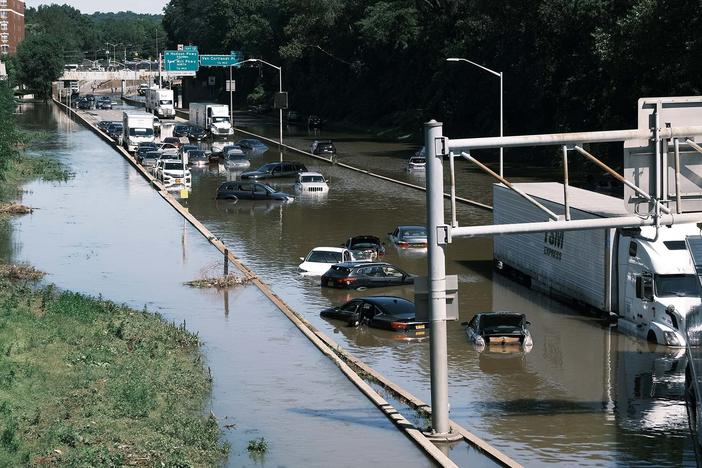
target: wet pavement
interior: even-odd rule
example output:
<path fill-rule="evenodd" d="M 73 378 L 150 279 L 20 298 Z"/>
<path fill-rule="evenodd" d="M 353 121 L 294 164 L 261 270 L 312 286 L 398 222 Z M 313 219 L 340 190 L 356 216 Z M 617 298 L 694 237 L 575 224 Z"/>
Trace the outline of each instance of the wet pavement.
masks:
<path fill-rule="evenodd" d="M 521 463 L 531 467 L 550 464 L 588 466 L 615 465 L 656 466 L 695 466 L 683 397 L 685 355 L 624 336 L 600 322 L 495 273 L 492 266 L 492 243 L 490 239 L 459 240 L 447 248 L 447 272 L 459 276 L 460 321 L 448 325 L 449 367 L 449 391 L 452 418 Z M 430 401 L 427 341 L 400 341 L 397 334 L 364 328 L 355 329 L 319 318 L 319 310 L 360 295 L 391 293 L 412 298 L 412 287 L 350 292 L 320 288 L 318 279 L 302 277 L 297 274 L 298 259 L 315 246 L 337 246 L 353 234 L 373 234 L 383 237 L 398 224 L 424 224 L 424 193 L 328 165 L 297 154 L 284 156 L 305 163 L 310 170 L 319 170 L 331 180 L 329 195 L 298 198 L 290 205 L 273 202 L 228 202 L 214 200 L 215 187 L 238 176 L 215 165 L 193 172 L 193 189 L 183 204 L 300 314 L 372 367 L 426 401 Z M 460 322 L 469 320 L 477 311 L 512 310 L 527 313 L 535 347 L 528 353 L 479 352 L 469 344 Z M 361 136 L 323 131 L 319 137 L 335 139 L 340 160 L 417 183 L 423 175 L 405 172 L 406 158 L 414 152 L 412 145 L 375 141 Z M 463 163 L 458 168 L 459 194 L 490 204 L 490 179 Z M 386 260 L 412 273 L 423 274 L 427 270 L 425 253 L 399 250 L 388 242 Z M 246 125 L 246 129 L 277 140 L 277 123 L 237 114 L 237 125 Z M 492 223 L 490 212 L 459 204 L 459 220 L 463 226 Z M 300 128 L 287 127 L 285 142 L 306 149 L 316 136 Z M 252 158 L 252 167 L 279 159 L 274 149 Z M 463 466 L 469 458 L 464 447 L 451 450 L 450 457 Z M 521 180 L 529 180 L 529 172 L 508 164 L 506 175 L 519 174 Z M 292 180 L 273 184 L 292 193 Z"/>
<path fill-rule="evenodd" d="M 208 367 L 215 378 L 211 409 L 225 428 L 225 437 L 232 445 L 229 466 L 350 466 L 367 465 L 432 467 L 432 463 L 400 432 L 254 287 L 231 288 L 228 292 L 194 289 L 182 283 L 200 277 L 203 272 L 218 272 L 223 267 L 219 253 L 169 206 L 108 144 L 52 106 L 25 104 L 19 118 L 21 127 L 49 131 L 49 140 L 30 147 L 30 152 L 54 157 L 66 163 L 76 175 L 66 183 L 33 182 L 27 185 L 21 202 L 38 208 L 33 214 L 15 219 L 7 243 L 0 244 L 0 258 L 29 263 L 48 273 L 47 280 L 63 288 L 103 297 L 140 309 L 147 308 L 198 333 L 204 342 Z M 251 458 L 246 450 L 248 441 L 263 436 L 269 443 L 269 451 L 261 458 Z"/>

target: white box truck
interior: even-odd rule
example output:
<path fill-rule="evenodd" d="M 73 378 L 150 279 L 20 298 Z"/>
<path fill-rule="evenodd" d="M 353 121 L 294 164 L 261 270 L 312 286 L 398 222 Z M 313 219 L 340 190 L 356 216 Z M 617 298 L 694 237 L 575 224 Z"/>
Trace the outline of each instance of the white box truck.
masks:
<path fill-rule="evenodd" d="M 695 267 L 685 242 L 687 236 L 701 233 L 695 223 L 656 227 L 597 229 L 495 236 L 493 246 L 493 255 L 498 269 L 513 274 L 533 287 L 553 296 L 572 301 L 581 306 L 616 315 L 620 330 L 666 346 L 682 347 L 686 345 L 686 318 L 700 309 L 700 292 L 697 284 Z M 569 186 L 568 197 L 572 220 L 627 216 L 624 200 Z M 502 184 L 495 184 L 493 192 L 494 224 L 523 223 L 548 220 L 547 214 Z M 522 183 L 513 185 L 531 196 L 558 215 L 564 215 L 563 185 L 559 183 Z"/>
<path fill-rule="evenodd" d="M 189 120 L 192 125 L 203 128 L 207 131 L 214 137 L 226 137 L 234 134 L 232 123 L 229 114 L 229 106 L 224 104 L 202 103 L 190 103 L 189 108 Z"/>
<path fill-rule="evenodd" d="M 154 129 L 153 125 L 154 119 L 154 115 L 143 112 L 131 112 L 125 111 L 123 114 L 123 136 L 122 141 L 125 148 L 130 152 L 135 152 L 140 142 L 154 142 Z"/>
<path fill-rule="evenodd" d="M 170 118 L 175 116 L 174 99 L 173 90 L 154 87 L 145 90 L 145 107 L 147 112 L 151 112 L 161 117 Z"/>

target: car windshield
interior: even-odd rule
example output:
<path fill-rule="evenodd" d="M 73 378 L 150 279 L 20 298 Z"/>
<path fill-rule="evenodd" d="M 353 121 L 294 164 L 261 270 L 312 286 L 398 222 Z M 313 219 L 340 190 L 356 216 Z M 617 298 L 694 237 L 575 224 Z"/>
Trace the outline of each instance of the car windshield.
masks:
<path fill-rule="evenodd" d="M 159 104 L 162 105 L 172 105 L 173 103 L 173 101 L 171 100 L 159 100 Z"/>
<path fill-rule="evenodd" d="M 229 122 L 229 118 L 227 117 L 213 117 L 212 120 L 213 123 L 228 122 Z"/>
<path fill-rule="evenodd" d="M 411 159 L 410 157 L 410 162 L 416 164 L 425 164 L 426 162 L 425 158 L 417 157 L 412 157 Z"/>
<path fill-rule="evenodd" d="M 151 151 L 147 152 L 145 157 L 148 158 L 158 159 L 161 155 L 161 153 L 157 151 Z"/>
<path fill-rule="evenodd" d="M 238 160 L 244 160 L 245 156 L 235 151 L 232 151 L 227 153 L 227 160 L 231 161 Z"/>
<path fill-rule="evenodd" d="M 655 282 L 656 296 L 661 297 L 697 297 L 700 295 L 698 283 L 696 277 L 693 275 L 684 275 L 655 275 Z"/>
<path fill-rule="evenodd" d="M 149 128 L 130 128 L 129 131 L 129 135 L 132 136 L 153 136 L 154 134 L 153 129 Z"/>
<path fill-rule="evenodd" d="M 184 168 L 183 167 L 181 163 L 165 163 L 164 166 L 164 170 L 181 170 Z"/>
<path fill-rule="evenodd" d="M 524 317 L 520 314 L 490 314 L 486 315 L 483 315 L 480 320 L 480 327 L 481 331 L 490 331 L 499 329 L 504 330 L 518 330 L 523 327 Z"/>
<path fill-rule="evenodd" d="M 174 128 L 174 130 L 177 132 L 181 132 L 186 131 L 190 128 L 188 126 L 178 125 L 177 124 Z"/>
<path fill-rule="evenodd" d="M 306 183 L 310 183 L 315 182 L 320 183 L 325 182 L 324 178 L 323 177 L 318 175 L 313 175 L 315 176 L 301 176 L 301 182 Z"/>
<path fill-rule="evenodd" d="M 341 262 L 342 258 L 342 252 L 325 251 L 319 250 L 310 252 L 306 260 L 307 262 L 320 263 L 337 263 Z"/>
<path fill-rule="evenodd" d="M 195 127 L 193 128 L 191 128 L 190 132 L 193 133 L 204 133 L 204 129 Z"/>
<path fill-rule="evenodd" d="M 426 237 L 427 235 L 426 228 L 420 227 L 416 227 L 412 228 L 408 228 L 400 232 L 400 237 L 404 238 L 409 237 Z"/>
<path fill-rule="evenodd" d="M 191 150 L 188 152 L 188 156 L 192 159 L 205 159 L 206 156 L 204 151 L 200 150 Z"/>

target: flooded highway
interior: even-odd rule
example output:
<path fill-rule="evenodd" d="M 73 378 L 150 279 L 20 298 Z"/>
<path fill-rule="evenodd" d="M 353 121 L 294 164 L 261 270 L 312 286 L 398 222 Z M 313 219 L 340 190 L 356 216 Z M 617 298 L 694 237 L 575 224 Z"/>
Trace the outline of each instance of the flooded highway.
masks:
<path fill-rule="evenodd" d="M 610 327 L 494 272 L 492 264 L 492 241 L 488 238 L 456 241 L 447 248 L 447 272 L 459 277 L 460 321 L 448 323 L 450 417 L 526 466 L 559 465 L 695 466 L 683 397 L 685 354 L 624 336 Z M 45 150 L 69 161 L 78 174 L 69 184 L 44 190 L 41 183 L 31 184 L 24 202 L 42 208 L 37 214 L 18 220 L 10 254 L 49 272 L 62 271 L 59 286 L 99 294 L 140 308 L 145 305 L 203 332 L 218 391 L 232 396 L 232 401 L 214 400 L 215 413 L 237 415 L 236 408 L 251 400 L 265 408 L 269 400 L 255 400 L 255 389 L 242 389 L 241 381 L 257 373 L 254 360 L 242 366 L 227 366 L 229 359 L 244 359 L 251 352 L 289 357 L 293 370 L 282 376 L 269 376 L 268 384 L 281 385 L 285 382 L 315 391 L 328 384 L 339 397 L 309 395 L 327 405 L 321 413 L 291 394 L 290 409 L 277 408 L 287 419 L 319 417 L 320 422 L 334 420 L 353 433 L 353 442 L 344 448 L 339 438 L 323 449 L 388 455 L 375 461 L 382 466 L 427 466 L 403 435 L 389 436 L 388 422 L 338 377 L 331 383 L 321 382 L 314 369 L 334 366 L 314 350 L 290 344 L 298 333 L 264 301 L 249 288 L 229 291 L 228 303 L 249 304 L 241 310 L 222 311 L 225 295 L 175 287 L 218 259 L 201 238 L 178 218 L 116 152 L 54 110 L 28 108 L 21 119 L 24 125 L 58 132 L 56 146 Z M 424 193 L 297 155 L 285 154 L 330 178 L 329 194 L 297 197 L 293 203 L 214 200 L 218 184 L 238 176 L 216 165 L 193 170 L 193 190 L 183 204 L 294 309 L 360 359 L 422 399 L 430 402 L 428 340 L 398 340 L 398 334 L 321 319 L 319 311 L 362 295 L 391 294 L 412 298 L 412 286 L 348 292 L 319 287 L 319 279 L 300 276 L 296 267 L 313 246 L 338 246 L 352 235 L 370 234 L 385 238 L 399 224 L 425 224 Z M 535 346 L 528 354 L 480 352 L 471 346 L 461 325 L 479 311 L 515 310 L 527 314 Z M 416 183 L 424 181 L 421 175 L 405 172 L 405 160 L 413 151 L 412 145 L 370 141 L 360 136 L 322 131 L 320 137 L 336 141 L 340 160 Z M 160 232 L 154 239 L 137 232 L 119 233 L 130 240 L 130 257 L 125 257 L 109 232 L 88 231 L 73 210 L 105 219 L 105 225 L 128 219 L 144 227 L 144 232 Z M 490 179 L 464 164 L 460 165 L 458 194 L 488 204 L 491 200 Z M 426 254 L 395 248 L 387 239 L 385 260 L 415 274 L 426 275 Z M 463 226 L 492 223 L 491 212 L 459 204 L 457 217 Z M 306 149 L 315 138 L 304 129 L 289 128 L 285 142 Z M 277 126 L 239 119 L 245 129 L 277 140 Z M 271 327 L 271 338 L 261 345 L 248 338 L 247 327 L 265 327 Z M 70 236 L 56 239 L 50 228 L 54 223 L 77 224 Z M 274 148 L 252 159 L 252 169 L 279 158 Z M 161 246 L 183 243 L 182 258 L 165 258 Z M 473 455 L 451 450 L 451 458 L 464 467 Z M 306 459 L 293 462 L 280 453 L 279 464 L 312 466 Z M 168 298 L 151 304 L 150 291 L 167 291 Z M 294 194 L 292 181 L 274 182 L 278 189 Z M 193 314 L 170 316 L 175 304 Z M 389 440 L 404 450 L 389 450 L 383 441 Z M 307 437 L 327 436 L 322 427 Z M 251 319 L 251 314 L 263 315 L 263 323 Z M 255 427 L 253 415 L 247 425 Z"/>
<path fill-rule="evenodd" d="M 221 255 L 153 190 L 121 156 L 88 129 L 73 121 L 55 106 L 24 103 L 19 120 L 21 128 L 44 131 L 48 136 L 31 146 L 28 152 L 56 158 L 66 163 L 76 176 L 64 183 L 33 182 L 25 186 L 22 202 L 37 208 L 34 214 L 14 219 L 7 242 L 0 242 L 0 259 L 29 263 L 49 273 L 46 279 L 60 287 L 110 299 L 140 310 L 145 308 L 197 332 L 205 344 L 206 363 L 215 380 L 210 406 L 232 447 L 228 466 L 355 466 L 361 465 L 429 467 L 434 465 L 340 373 L 335 365 L 324 356 L 254 287 L 233 288 L 226 292 L 189 288 L 182 283 L 198 278 L 205 272 L 222 270 Z M 265 437 L 270 449 L 261 457 L 251 457 L 245 448 L 250 440 Z"/>

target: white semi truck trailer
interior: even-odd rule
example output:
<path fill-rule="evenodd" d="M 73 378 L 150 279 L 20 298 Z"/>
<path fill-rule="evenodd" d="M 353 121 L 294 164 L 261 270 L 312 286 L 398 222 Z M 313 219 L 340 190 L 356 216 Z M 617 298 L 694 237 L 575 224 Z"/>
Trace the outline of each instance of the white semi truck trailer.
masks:
<path fill-rule="evenodd" d="M 147 112 L 151 112 L 159 116 L 166 118 L 171 118 L 175 116 L 174 99 L 174 95 L 173 90 L 154 87 L 145 90 L 145 107 Z"/>
<path fill-rule="evenodd" d="M 222 137 L 227 137 L 234 134 L 233 128 L 229 113 L 229 106 L 224 104 L 202 103 L 190 103 L 189 108 L 189 119 L 190 123 L 198 127 L 204 128 L 213 138 Z"/>
<path fill-rule="evenodd" d="M 673 226 L 597 229 L 495 236 L 493 256 L 498 269 L 515 274 L 533 287 L 549 294 L 616 317 L 621 331 L 664 345 L 683 348 L 686 344 L 686 319 L 699 311 L 701 302 L 694 264 L 686 245 L 686 236 L 701 234 L 696 224 L 682 224 Z M 523 223 L 548 220 L 548 215 L 515 192 L 501 184 L 496 184 L 493 191 L 494 224 Z M 572 220 L 627 216 L 624 200 L 569 186 L 568 198 Z M 564 215 L 563 185 L 559 183 L 522 183 L 513 185 L 558 215 Z"/>

